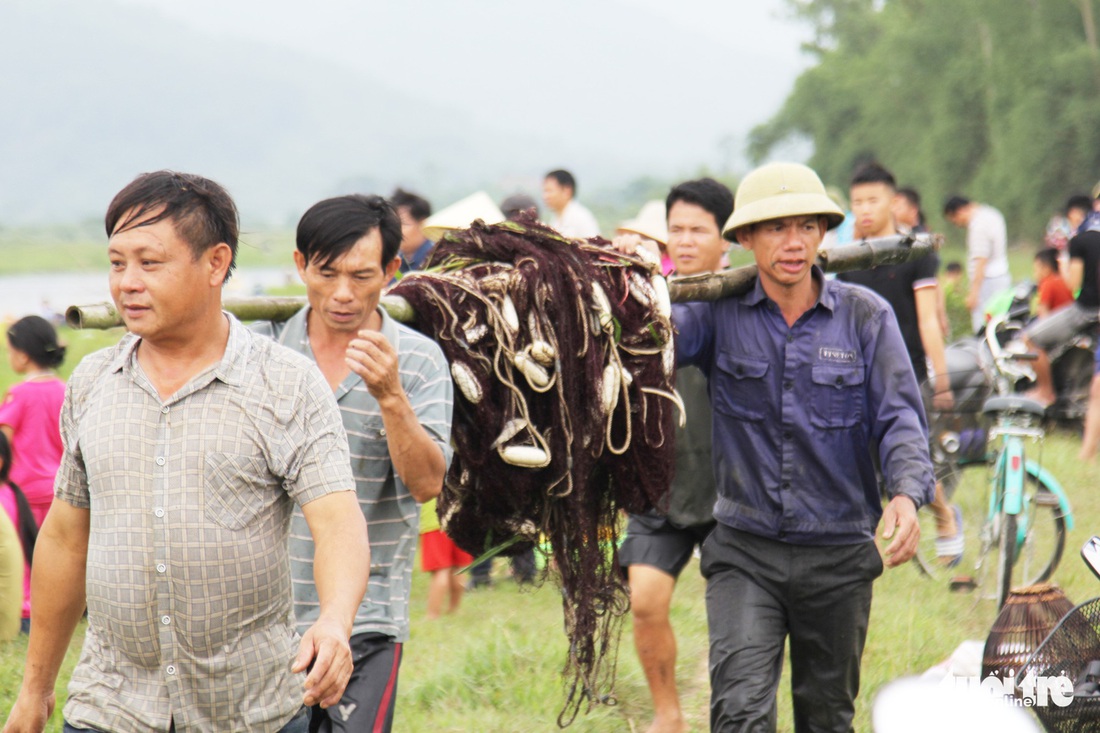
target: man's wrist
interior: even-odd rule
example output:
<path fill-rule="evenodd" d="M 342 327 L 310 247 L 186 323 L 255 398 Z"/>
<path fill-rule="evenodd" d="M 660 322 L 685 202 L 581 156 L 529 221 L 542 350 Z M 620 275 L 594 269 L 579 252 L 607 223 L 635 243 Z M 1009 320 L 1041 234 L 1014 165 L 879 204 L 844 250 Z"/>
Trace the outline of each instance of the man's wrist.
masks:
<path fill-rule="evenodd" d="M 350 640 L 355 615 L 354 611 L 347 613 L 329 608 L 327 609 L 322 609 L 314 625 L 334 626 L 340 628 L 343 632 L 346 638 Z"/>

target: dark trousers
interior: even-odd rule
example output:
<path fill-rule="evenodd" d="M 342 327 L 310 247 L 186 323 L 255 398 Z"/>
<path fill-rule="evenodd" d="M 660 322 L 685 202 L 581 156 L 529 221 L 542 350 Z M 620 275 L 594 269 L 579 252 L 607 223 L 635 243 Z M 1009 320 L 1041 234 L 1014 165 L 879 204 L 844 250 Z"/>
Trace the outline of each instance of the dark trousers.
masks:
<path fill-rule="evenodd" d="M 309 733 L 388 733 L 392 730 L 397 691 L 398 676 L 403 646 L 391 637 L 376 632 L 353 635 L 350 640 L 354 669 L 343 695 L 337 704 L 326 709 L 316 706 L 310 708 Z"/>
<path fill-rule="evenodd" d="M 777 724 L 776 696 L 783 662 L 785 641 L 789 636 L 795 733 L 847 733 L 852 730 L 854 703 L 859 687 L 860 662 L 867 633 L 873 582 L 884 569 L 874 542 L 848 546 L 796 546 L 744 533 L 719 523 L 703 546 L 701 569 L 707 580 L 706 598 L 710 641 L 711 731 L 746 733 L 775 732 Z"/>

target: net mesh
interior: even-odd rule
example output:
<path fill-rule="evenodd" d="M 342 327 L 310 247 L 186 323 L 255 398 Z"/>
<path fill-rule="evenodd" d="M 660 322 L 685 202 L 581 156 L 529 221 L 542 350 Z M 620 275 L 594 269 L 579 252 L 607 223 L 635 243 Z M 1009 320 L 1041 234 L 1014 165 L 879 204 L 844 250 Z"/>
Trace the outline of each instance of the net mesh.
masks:
<path fill-rule="evenodd" d="M 475 556 L 503 546 L 503 554 L 517 554 L 533 545 L 549 548 L 548 570 L 561 586 L 569 651 L 566 667 L 567 698 L 558 723 L 567 726 L 583 706 L 612 701 L 616 644 L 630 597 L 617 562 L 619 510 L 638 514 L 666 504 L 673 463 L 673 422 L 679 401 L 674 390 L 672 332 L 663 280 L 652 277 L 655 263 L 614 252 L 605 240 L 570 241 L 529 217 L 496 225 L 475 222 L 469 229 L 449 233 L 437 244 L 424 270 L 406 275 L 387 295 L 405 297 L 416 316 L 412 325 L 438 342 L 446 355 L 457 387 L 452 430 L 455 452 L 437 508 L 443 528 L 458 545 Z"/>

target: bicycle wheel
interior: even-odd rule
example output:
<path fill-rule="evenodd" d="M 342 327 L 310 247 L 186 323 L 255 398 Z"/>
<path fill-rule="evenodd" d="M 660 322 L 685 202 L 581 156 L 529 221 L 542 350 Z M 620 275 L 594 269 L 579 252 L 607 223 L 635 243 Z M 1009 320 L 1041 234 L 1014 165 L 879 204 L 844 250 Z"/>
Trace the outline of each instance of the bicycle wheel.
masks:
<path fill-rule="evenodd" d="M 915 564 L 922 574 L 933 580 L 946 582 L 951 576 L 967 574 L 971 570 L 979 548 L 979 533 L 982 518 L 987 514 L 987 488 L 992 477 L 989 464 L 981 461 L 961 464 L 952 464 L 949 472 L 936 472 L 944 493 L 947 497 L 947 503 L 926 505 L 918 513 L 920 536 L 917 554 L 914 559 Z M 962 516 L 964 551 L 959 562 L 951 564 L 951 557 L 941 557 L 938 552 L 937 541 L 945 528 L 951 524 L 950 518 Z"/>
<path fill-rule="evenodd" d="M 1050 579 L 1057 567 L 1064 551 L 1066 535 L 1064 514 L 1056 496 L 1034 476 L 1027 473 L 1024 490 L 1024 503 L 1021 513 L 1013 518 L 1013 525 L 1010 529 L 1006 520 L 1002 529 L 1007 540 L 1014 536 L 1011 568 L 1007 578 L 1008 590 L 1044 582 Z"/>
<path fill-rule="evenodd" d="M 970 463 L 959 468 L 952 477 L 956 484 L 950 506 L 957 506 L 963 519 L 965 549 L 960 563 L 953 567 L 937 556 L 936 543 L 944 513 L 928 506 L 922 508 L 918 514 L 921 533 L 915 564 L 921 572 L 932 580 L 946 582 L 954 576 L 971 577 L 984 592 L 985 596 L 1001 603 L 1011 589 L 1049 580 L 1061 559 L 1065 544 L 1065 520 L 1056 496 L 1036 478 L 1029 474 L 1025 477 L 1023 510 L 1016 520 L 1016 527 L 1007 533 L 1002 531 L 1002 514 L 990 515 L 990 492 L 997 475 L 992 464 Z M 1008 590 L 998 591 L 1005 583 L 1006 574 L 999 561 L 1001 536 L 1017 536 L 1013 548 L 1013 558 L 1008 567 Z M 1023 542 L 1019 539 L 1021 525 L 1024 529 Z"/>

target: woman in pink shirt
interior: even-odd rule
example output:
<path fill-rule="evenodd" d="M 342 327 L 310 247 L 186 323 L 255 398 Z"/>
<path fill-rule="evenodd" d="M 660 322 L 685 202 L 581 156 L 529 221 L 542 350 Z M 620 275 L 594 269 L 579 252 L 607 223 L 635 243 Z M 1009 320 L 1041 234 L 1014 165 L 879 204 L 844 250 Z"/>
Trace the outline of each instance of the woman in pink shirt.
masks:
<path fill-rule="evenodd" d="M 23 381 L 11 387 L 0 407 L 0 428 L 10 440 L 12 449 L 11 481 L 21 487 L 26 496 L 38 526 L 43 522 L 52 501 L 54 480 L 60 463 L 62 448 L 59 426 L 60 413 L 64 397 L 65 385 L 55 371 L 64 359 L 65 347 L 58 343 L 56 330 L 49 322 L 38 316 L 27 316 L 14 323 L 7 331 L 10 364 L 16 373 L 24 375 Z"/>

